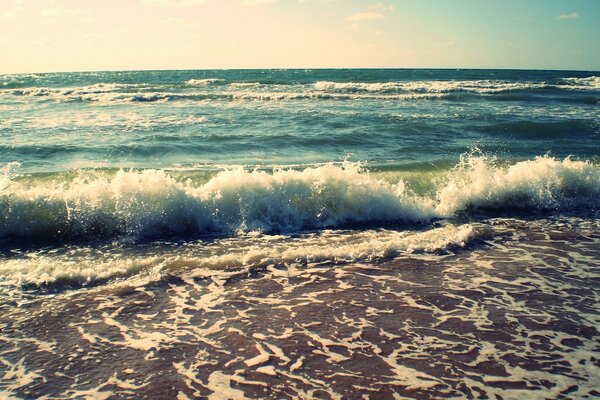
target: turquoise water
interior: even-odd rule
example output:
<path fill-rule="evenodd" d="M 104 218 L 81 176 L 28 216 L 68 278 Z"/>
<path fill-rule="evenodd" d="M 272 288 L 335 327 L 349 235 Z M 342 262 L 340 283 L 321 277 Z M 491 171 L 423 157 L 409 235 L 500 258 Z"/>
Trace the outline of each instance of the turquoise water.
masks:
<path fill-rule="evenodd" d="M 459 155 L 477 146 L 487 153 L 510 159 L 522 159 L 550 153 L 561 158 L 570 155 L 585 159 L 597 156 L 600 90 L 598 74 L 581 72 L 477 70 L 211 70 L 205 71 L 161 71 L 34 74 L 0 76 L 0 156 L 4 163 L 18 162 L 22 172 L 52 172 L 86 167 L 193 168 L 220 165 L 271 166 L 349 160 L 404 166 L 421 163 L 456 162 Z"/>

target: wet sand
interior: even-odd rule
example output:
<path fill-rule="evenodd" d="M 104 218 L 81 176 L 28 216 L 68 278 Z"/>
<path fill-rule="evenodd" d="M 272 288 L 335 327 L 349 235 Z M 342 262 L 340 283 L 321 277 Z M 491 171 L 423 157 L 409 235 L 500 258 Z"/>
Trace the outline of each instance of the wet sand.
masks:
<path fill-rule="evenodd" d="M 67 291 L 15 305 L 4 303 L 0 325 L 0 396 L 11 398 L 180 399 L 192 398 L 353 399 L 358 398 L 389 399 L 483 398 L 496 399 L 578 399 L 600 397 L 597 383 L 600 378 L 600 314 L 599 235 L 499 229 L 498 235 L 453 252 L 436 255 L 409 255 L 381 263 L 326 264 L 292 268 L 272 267 L 249 273 L 224 274 L 206 278 L 186 274 L 163 276 L 163 280 L 137 287 L 124 282 L 88 290 Z"/>

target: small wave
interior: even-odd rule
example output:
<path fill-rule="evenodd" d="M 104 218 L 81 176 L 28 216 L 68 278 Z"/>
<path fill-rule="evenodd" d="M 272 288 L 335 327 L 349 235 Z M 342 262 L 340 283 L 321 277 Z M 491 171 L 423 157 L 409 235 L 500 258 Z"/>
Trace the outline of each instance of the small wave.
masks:
<path fill-rule="evenodd" d="M 583 88 L 600 89 L 600 76 L 592 76 L 588 77 L 575 77 L 563 78 L 562 81 L 568 85 L 575 86 L 580 89 Z"/>
<path fill-rule="evenodd" d="M 104 104 L 135 102 L 142 103 L 188 101 L 225 100 L 289 101 L 300 100 L 372 100 L 395 101 L 444 98 L 446 94 L 440 93 L 405 93 L 401 94 L 369 93 L 338 93 L 310 90 L 290 91 L 240 90 L 250 86 L 243 86 L 235 87 L 239 90 L 221 91 L 201 91 L 188 93 L 155 91 L 150 92 L 132 91 L 136 89 L 128 87 L 126 91 L 121 91 L 116 87 L 89 87 L 73 89 L 35 88 L 13 90 L 9 92 L 15 96 L 41 97 L 45 101 L 49 100 L 59 102 L 96 102 Z"/>
<path fill-rule="evenodd" d="M 262 86 L 262 84 L 258 82 L 232 82 L 234 83 L 230 83 L 228 86 L 232 88 L 240 88 L 257 87 Z"/>
<path fill-rule="evenodd" d="M 204 79 L 191 79 L 185 82 L 187 85 L 196 86 L 204 86 L 214 84 L 219 84 L 225 81 L 223 80 L 225 79 L 211 78 L 208 78 Z"/>
<path fill-rule="evenodd" d="M 279 101 L 310 100 L 369 100 L 396 101 L 426 99 L 434 99 L 446 97 L 446 94 L 433 93 L 380 94 L 346 93 L 331 93 L 311 91 L 301 92 L 256 91 L 225 91 L 223 92 L 189 93 L 188 94 L 172 93 L 162 93 L 142 94 L 121 96 L 112 99 L 117 101 L 150 102 L 181 101 L 229 100 Z"/>
<path fill-rule="evenodd" d="M 380 82 L 369 83 L 363 82 L 342 82 L 320 81 L 314 84 L 315 89 L 328 92 L 335 92 L 358 93 L 364 92 L 371 93 L 453 93 L 462 92 L 480 94 L 508 94 L 516 92 L 536 92 L 550 90 L 583 90 L 600 88 L 600 77 L 593 76 L 586 78 L 565 78 L 558 82 L 522 82 L 495 80 L 439 80 Z"/>
<path fill-rule="evenodd" d="M 354 92 L 369 92 L 386 93 L 393 92 L 440 93 L 463 92 L 468 92 L 484 94 L 489 94 L 506 92 L 520 90 L 544 89 L 550 86 L 544 83 L 483 80 L 458 81 L 454 80 L 443 81 L 437 80 L 430 80 L 428 81 L 415 81 L 381 82 L 370 83 L 358 82 L 336 82 L 322 81 L 314 83 L 314 87 L 319 90 L 329 91 Z"/>
<path fill-rule="evenodd" d="M 43 251 L 35 253 L 27 253 L 26 257 L 17 256 L 0 263 L 0 286 L 19 287 L 30 289 L 55 290 L 96 285 L 119 278 L 127 278 L 144 272 L 145 279 L 155 280 L 164 274 L 182 275 L 189 272 L 194 276 L 215 274 L 225 270 L 251 270 L 273 266 L 295 267 L 321 263 L 341 264 L 365 261 L 381 261 L 407 254 L 420 253 L 437 254 L 446 252 L 455 247 L 463 247 L 477 236 L 477 231 L 472 224 L 452 225 L 421 231 L 409 231 L 371 230 L 354 232 L 325 230 L 319 233 L 306 234 L 299 237 L 258 235 L 254 234 L 244 235 L 207 244 L 196 242 L 185 245 L 146 246 L 143 251 L 132 251 L 130 247 L 110 248 L 73 248 L 61 253 Z"/>
<path fill-rule="evenodd" d="M 107 103 L 110 102 L 121 101 L 125 98 L 129 100 L 136 96 L 136 92 L 149 86 L 141 84 L 96 83 L 98 84 L 76 87 L 64 87 L 60 88 L 40 87 L 34 87 L 6 90 L 0 90 L 0 94 L 8 94 L 19 97 L 40 97 L 45 101 L 50 100 L 58 102 L 65 102 L 88 101 Z"/>
<path fill-rule="evenodd" d="M 10 91 L 13 95 L 22 96 L 58 96 L 85 95 L 107 93 L 114 92 L 124 88 L 130 88 L 133 86 L 113 83 L 98 83 L 96 84 L 78 87 L 68 88 L 31 87 L 29 88 L 15 89 Z"/>
<path fill-rule="evenodd" d="M 342 82 L 321 81 L 314 83 L 314 88 L 318 90 L 333 91 L 344 91 L 355 92 L 359 91 L 366 92 L 386 92 L 391 91 L 404 90 L 405 83 L 399 82 L 372 83 L 350 82 Z"/>
<path fill-rule="evenodd" d="M 229 100 L 252 100 L 275 101 L 302 100 L 374 100 L 397 101 L 421 99 L 461 99 L 465 96 L 485 96 L 490 99 L 503 100 L 526 100 L 533 96 L 552 91 L 555 100 L 581 102 L 595 104 L 599 101 L 593 92 L 599 88 L 600 77 L 593 76 L 585 78 L 566 78 L 553 82 L 522 82 L 495 80 L 434 80 L 379 82 L 343 82 L 321 81 L 308 85 L 302 84 L 288 85 L 253 82 L 236 82 L 226 83 L 225 79 L 213 78 L 188 80 L 182 85 L 103 83 L 72 87 L 42 87 L 0 88 L 0 95 L 7 95 L 39 98 L 43 101 L 71 102 L 84 101 L 107 103 L 137 102 L 198 101 L 218 99 Z M 582 91 L 589 96 L 556 96 L 555 91 Z"/>

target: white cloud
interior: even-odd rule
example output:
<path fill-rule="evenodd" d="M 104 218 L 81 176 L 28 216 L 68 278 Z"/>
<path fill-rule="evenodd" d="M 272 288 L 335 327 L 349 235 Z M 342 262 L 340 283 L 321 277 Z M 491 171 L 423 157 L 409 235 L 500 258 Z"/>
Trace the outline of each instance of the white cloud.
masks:
<path fill-rule="evenodd" d="M 579 17 L 576 11 L 572 13 L 567 14 L 563 14 L 557 17 L 556 19 L 560 20 L 564 20 L 575 19 Z"/>
<path fill-rule="evenodd" d="M 60 18 L 71 17 L 76 16 L 82 14 L 82 11 L 83 10 L 57 6 L 59 7 L 54 7 L 42 10 L 41 13 L 42 16 L 52 18 Z"/>
<path fill-rule="evenodd" d="M 205 4 L 207 0 L 143 0 L 140 2 L 144 5 L 156 6 L 165 7 L 180 7 L 180 8 L 200 5 Z"/>
<path fill-rule="evenodd" d="M 369 20 L 374 20 L 383 18 L 383 14 L 373 11 L 368 11 L 366 12 L 360 12 L 347 17 L 346 20 L 352 22 L 359 22 Z"/>
<path fill-rule="evenodd" d="M 92 20 L 91 15 L 91 11 L 82 9 L 65 7 L 61 6 L 55 6 L 53 7 L 47 8 L 40 11 L 40 15 L 43 22 L 53 24 L 67 21 L 71 22 L 88 23 Z"/>
<path fill-rule="evenodd" d="M 392 11 L 394 10 L 394 6 L 392 5 L 386 5 L 382 2 L 378 2 L 378 3 L 372 5 L 368 7 L 371 11 L 372 10 L 383 12 L 388 11 Z"/>
<path fill-rule="evenodd" d="M 210 0 L 141 0 L 141 4 L 150 6 L 169 7 L 176 7 L 180 8 L 189 7 L 206 4 Z M 267 4 L 272 4 L 277 2 L 279 0 L 239 0 L 242 4 L 250 6 L 255 6 Z"/>
<path fill-rule="evenodd" d="M 272 4 L 277 2 L 279 0 L 242 0 L 242 3 L 246 5 L 253 6 L 268 4 Z"/>
<path fill-rule="evenodd" d="M 359 23 L 366 21 L 378 20 L 384 18 L 384 13 L 395 10 L 393 5 L 387 5 L 382 2 L 378 2 L 369 6 L 367 6 L 365 11 L 359 12 L 352 15 L 346 17 L 346 20 L 353 23 L 351 29 L 355 29 L 359 28 Z"/>

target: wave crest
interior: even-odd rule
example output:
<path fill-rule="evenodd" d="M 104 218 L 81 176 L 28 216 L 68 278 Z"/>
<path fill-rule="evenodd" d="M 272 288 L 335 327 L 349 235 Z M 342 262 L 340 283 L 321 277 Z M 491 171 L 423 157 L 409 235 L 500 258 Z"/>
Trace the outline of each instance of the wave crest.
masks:
<path fill-rule="evenodd" d="M 213 244 L 195 242 L 190 245 L 180 246 L 175 245 L 149 246 L 142 252 L 133 253 L 130 248 L 80 248 L 57 254 L 52 252 L 31 254 L 27 257 L 14 257 L 0 264 L 0 286 L 50 290 L 97 285 L 113 279 L 130 277 L 142 273 L 139 279 L 143 281 L 160 279 L 162 275 L 177 275 L 208 276 L 228 271 L 252 270 L 274 266 L 284 266 L 289 268 L 319 264 L 324 262 L 337 264 L 382 261 L 413 253 L 444 254 L 451 248 L 463 247 L 479 233 L 472 223 L 458 226 L 445 226 L 423 231 L 407 231 L 371 230 L 359 232 L 326 231 L 294 237 L 284 236 L 242 235 L 234 239 L 225 239 Z"/>
<path fill-rule="evenodd" d="M 457 167 L 448 172 L 439 173 L 433 182 L 426 182 L 433 190 L 433 195 L 418 194 L 414 189 L 424 184 L 399 175 L 392 184 L 365 170 L 360 164 L 346 163 L 342 165 L 329 164 L 307 168 L 303 170 L 279 169 L 269 173 L 262 171 L 247 171 L 241 168 L 218 172 L 209 182 L 197 184 L 190 179 L 178 180 L 163 170 L 119 171 L 114 174 L 87 172 L 68 182 L 58 181 L 15 179 L 14 166 L 4 169 L 4 176 L 0 178 L 0 238 L 7 240 L 30 238 L 65 240 L 75 238 L 126 236 L 137 238 L 180 235 L 231 234 L 250 231 L 273 232 L 295 232 L 308 229 L 338 228 L 351 225 L 386 226 L 395 224 L 424 222 L 440 218 L 450 218 L 473 209 L 497 211 L 520 210 L 559 211 L 595 208 L 600 204 L 600 167 L 587 161 L 561 160 L 546 156 L 505 166 L 487 157 L 471 155 L 463 157 Z"/>
<path fill-rule="evenodd" d="M 577 77 L 563 78 L 563 80 L 566 84 L 576 86 L 580 89 L 582 87 L 586 87 L 594 89 L 600 89 L 600 76 L 592 76 L 588 77 Z"/>
<path fill-rule="evenodd" d="M 185 82 L 187 85 L 198 86 L 203 86 L 213 84 L 218 84 L 224 82 L 224 80 L 223 79 L 213 78 L 208 78 L 204 79 L 191 79 Z"/>
<path fill-rule="evenodd" d="M 544 156 L 503 167 L 495 165 L 494 160 L 483 156 L 462 156 L 459 164 L 451 174 L 448 182 L 437 192 L 438 204 L 436 208 L 441 214 L 448 215 L 470 208 L 493 210 L 518 209 L 535 210 L 559 210 L 597 207 L 600 203 L 600 170 L 598 166 L 586 161 L 576 161 L 569 158 L 558 160 L 549 156 Z"/>
<path fill-rule="evenodd" d="M 205 184 L 196 187 L 190 180 L 179 182 L 162 170 L 119 171 L 112 177 L 80 177 L 70 183 L 45 184 L 29 186 L 5 177 L 1 185 L 3 189 L 0 198 L 0 237 L 75 237 L 100 235 L 167 236 L 178 234 L 234 233 L 240 231 L 287 232 L 305 229 L 334 227 L 354 223 L 427 220 L 432 217 L 432 209 L 430 205 L 417 201 L 406 192 L 403 183 L 391 184 L 370 177 L 355 164 L 336 166 L 331 164 L 301 171 L 278 170 L 271 174 L 259 171 L 231 170 L 220 172 Z"/>

